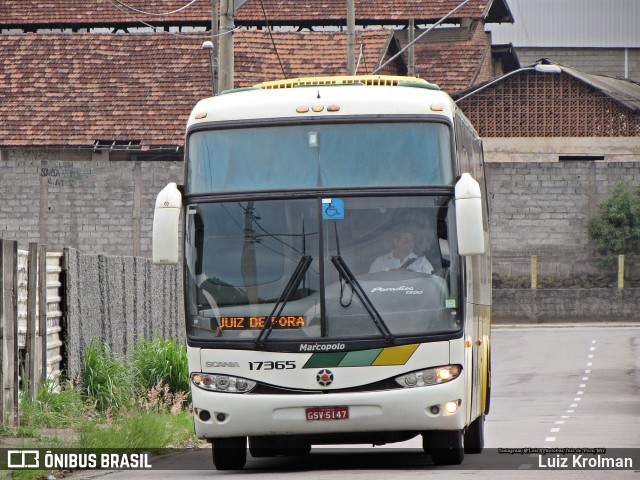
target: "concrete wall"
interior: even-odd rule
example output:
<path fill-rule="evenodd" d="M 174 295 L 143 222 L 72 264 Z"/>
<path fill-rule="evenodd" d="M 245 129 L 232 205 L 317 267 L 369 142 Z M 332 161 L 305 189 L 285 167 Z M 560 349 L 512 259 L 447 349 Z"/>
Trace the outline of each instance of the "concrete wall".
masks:
<path fill-rule="evenodd" d="M 494 267 L 498 273 L 515 273 L 510 264 L 527 264 L 531 255 L 539 255 L 539 263 L 562 261 L 564 266 L 552 268 L 552 275 L 574 270 L 594 253 L 586 233 L 587 220 L 599 201 L 606 197 L 617 180 L 626 180 L 633 188 L 640 183 L 640 139 L 623 137 L 614 139 L 568 138 L 488 138 L 484 139 L 491 212 Z M 59 251 L 68 246 L 85 253 L 150 257 L 152 217 L 156 194 L 170 181 L 180 182 L 183 172 L 182 162 L 162 162 L 110 161 L 108 152 L 96 154 L 86 151 L 42 151 L 14 150 L 3 153 L 0 163 L 0 238 L 18 240 L 20 248 L 25 249 L 30 241 L 46 244 L 49 251 Z M 559 155 L 603 155 L 605 161 L 558 161 Z"/>
<path fill-rule="evenodd" d="M 82 253 L 74 249 L 65 249 L 66 265 L 66 280 L 65 297 L 67 320 L 66 329 L 68 378 L 75 379 L 82 371 L 82 353 L 94 337 L 106 341 L 116 353 L 130 353 L 137 336 L 151 341 L 155 337 L 185 339 L 182 304 L 182 284 L 179 268 L 175 266 L 154 266 L 149 259 L 137 257 L 108 256 Z"/>
<path fill-rule="evenodd" d="M 631 321 L 636 322 L 640 319 L 640 289 L 635 288 L 619 290 L 614 288 L 594 289 L 558 289 L 550 290 L 542 289 L 538 290 L 524 289 L 493 289 L 493 320 L 498 323 L 505 322 L 541 323 L 550 322 L 596 321 L 617 322 Z"/>
<path fill-rule="evenodd" d="M 492 248 L 494 272 L 510 275 L 529 273 L 528 266 L 522 270 L 522 262 L 528 265 L 528 259 L 531 255 L 537 255 L 541 264 L 554 264 L 551 271 L 540 270 L 540 275 L 560 275 L 577 274 L 583 272 L 594 273 L 594 247 L 587 234 L 588 221 L 598 202 L 609 195 L 614 184 L 621 180 L 626 181 L 634 190 L 640 183 L 640 162 L 568 162 L 542 163 L 525 162 L 521 163 L 488 163 L 488 175 L 491 210 Z"/>
<path fill-rule="evenodd" d="M 30 241 L 48 245 L 49 251 L 59 251 L 68 246 L 87 252 L 137 256 L 151 256 L 151 224 L 156 194 L 170 181 L 180 182 L 182 175 L 182 162 L 109 161 L 109 152 L 98 154 L 89 151 L 59 150 L 4 150 L 0 164 L 0 238 L 18 240 L 20 248 L 26 248 Z"/>

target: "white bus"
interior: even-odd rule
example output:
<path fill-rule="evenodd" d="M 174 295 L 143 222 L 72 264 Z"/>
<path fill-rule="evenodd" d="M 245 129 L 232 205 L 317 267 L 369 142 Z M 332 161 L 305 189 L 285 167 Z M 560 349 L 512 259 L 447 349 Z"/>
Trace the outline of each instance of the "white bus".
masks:
<path fill-rule="evenodd" d="M 304 78 L 266 83 L 200 101 L 189 118 L 186 135 L 184 185 L 169 184 L 159 195 L 154 216 L 153 257 L 156 264 L 183 263 L 187 347 L 196 435 L 213 443 L 213 460 L 217 469 L 243 469 L 248 449 L 253 456 L 304 455 L 316 444 L 382 444 L 405 441 L 421 434 L 424 450 L 436 464 L 460 464 L 465 453 L 481 453 L 490 394 L 490 326 L 491 282 L 487 204 L 481 139 L 450 97 L 426 81 L 411 77 L 358 76 Z"/>

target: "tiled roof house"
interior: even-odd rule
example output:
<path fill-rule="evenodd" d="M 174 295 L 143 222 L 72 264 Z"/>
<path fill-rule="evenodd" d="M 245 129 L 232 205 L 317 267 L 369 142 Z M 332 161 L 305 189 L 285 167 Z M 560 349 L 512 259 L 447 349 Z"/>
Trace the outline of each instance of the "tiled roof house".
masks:
<path fill-rule="evenodd" d="M 210 92 L 210 67 L 202 43 L 210 35 L 203 29 L 210 23 L 211 5 L 210 0 L 197 0 L 187 5 L 183 0 L 95 0 L 90 3 L 78 0 L 14 0 L 0 9 L 0 85 L 0 147 L 42 146 L 107 147 L 113 149 L 163 150 L 180 148 L 183 143 L 183 127 L 192 104 Z M 343 31 L 274 31 L 262 30 L 235 30 L 235 87 L 243 87 L 267 80 L 296 76 L 346 74 L 346 37 Z M 484 21 L 512 21 L 505 0 L 471 0 L 448 21 L 470 18 L 463 26 L 430 32 L 416 47 L 416 74 L 453 93 L 488 79 L 495 70 L 490 44 L 482 27 Z M 250 0 L 238 11 L 237 24 L 261 26 L 266 11 L 270 24 L 303 27 L 318 23 L 340 25 L 345 22 L 346 8 L 342 0 L 326 0 L 321 5 L 270 0 Z M 356 5 L 358 23 L 402 23 L 413 17 L 419 22 L 435 21 L 457 6 L 459 0 L 429 0 L 418 3 L 412 0 L 376 1 L 357 0 Z M 369 73 L 397 52 L 406 39 L 402 32 L 377 28 L 357 29 L 358 74 Z M 407 75 L 406 53 L 394 60 L 378 73 Z M 143 26 L 142 21 L 163 28 L 157 33 L 126 35 L 125 30 Z M 196 27 L 193 33 L 182 32 L 189 25 Z M 144 128 L 140 128 L 140 118 L 144 118 Z"/>
<path fill-rule="evenodd" d="M 123 35 L 71 34 L 0 35 L 0 148 L 37 147 L 83 148 L 121 150 L 175 150 L 183 145 L 184 129 L 189 112 L 198 100 L 210 94 L 210 68 L 207 53 L 201 47 L 202 35 L 171 35 L 149 34 Z M 266 31 L 240 31 L 235 34 L 235 50 L 238 88 L 277 78 L 320 75 L 346 74 L 342 52 L 346 47 L 345 36 L 339 32 L 305 32 L 273 33 L 273 40 Z M 359 32 L 358 41 L 364 48 L 358 72 L 370 73 L 380 60 L 380 52 L 397 52 L 398 47 L 389 31 L 380 29 Z M 400 74 L 407 70 L 401 57 L 389 66 L 389 73 Z M 276 44 L 277 56 L 272 43 Z"/>
<path fill-rule="evenodd" d="M 143 22 L 160 27 L 209 27 L 211 20 L 211 0 L 196 0 L 189 2 L 182 0 L 93 0 L 89 2 L 82 0 L 14 0 L 6 3 L 0 11 L 0 31 L 5 32 L 16 29 L 30 31 L 41 29 L 69 29 L 78 31 L 99 28 L 123 29 L 141 27 Z M 292 2 L 288 0 L 248 0 L 238 11 L 235 23 L 242 26 L 292 26 L 302 28 L 346 25 L 346 2 L 342 0 L 324 0 L 320 2 Z M 378 25 L 406 25 L 411 18 L 417 24 L 433 23 L 446 15 L 460 4 L 462 0 L 355 0 L 356 23 L 363 26 Z M 448 23 L 459 23 L 464 19 L 481 20 L 486 23 L 513 22 L 513 18 L 505 0 L 471 0 L 448 19 Z"/>

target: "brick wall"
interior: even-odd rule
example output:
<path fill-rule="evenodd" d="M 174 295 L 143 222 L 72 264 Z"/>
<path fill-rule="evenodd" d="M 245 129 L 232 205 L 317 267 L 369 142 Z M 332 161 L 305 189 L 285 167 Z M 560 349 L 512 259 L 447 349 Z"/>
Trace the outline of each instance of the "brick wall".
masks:
<path fill-rule="evenodd" d="M 613 162 L 572 161 L 568 162 L 528 162 L 510 163 L 496 162 L 487 164 L 488 187 L 490 194 L 492 248 L 494 272 L 509 275 L 517 275 L 530 273 L 529 259 L 531 255 L 538 255 L 540 262 L 540 275 L 564 275 L 582 272 L 592 273 L 597 264 L 593 260 L 594 250 L 587 234 L 587 223 L 598 202 L 608 196 L 614 184 L 621 180 L 626 181 L 633 190 L 640 184 L 640 162 Z"/>
<path fill-rule="evenodd" d="M 522 322 L 527 323 L 604 321 L 609 322 L 638 322 L 640 315 L 640 289 L 632 288 L 619 290 L 615 288 L 597 288 L 593 289 L 550 289 L 546 290 L 516 289 L 494 289 L 493 294 L 492 320 L 499 323 L 505 322 L 514 323 Z"/>
<path fill-rule="evenodd" d="M 30 241 L 48 244 L 48 251 L 60 251 L 67 246 L 85 253 L 149 257 L 151 253 L 151 234 L 153 210 L 157 193 L 170 181 L 180 182 L 182 175 L 182 162 L 140 162 L 110 161 L 82 152 L 33 151 L 29 152 L 9 152 L 0 163 L 0 238 L 18 240 L 20 248 L 25 248 Z M 640 184 L 640 161 L 488 162 L 487 178 L 490 195 L 493 264 L 495 272 L 506 274 L 528 274 L 530 255 L 538 255 L 541 275 L 562 275 L 578 272 L 592 265 L 593 248 L 586 233 L 587 220 L 598 202 L 607 196 L 616 181 L 625 180 L 634 188 Z"/>
<path fill-rule="evenodd" d="M 87 252 L 150 257 L 152 216 L 157 193 L 170 181 L 180 182 L 182 175 L 182 162 L 157 162 L 109 161 L 107 153 L 99 154 L 83 151 L 14 150 L 5 152 L 0 167 L 0 238 L 18 240 L 22 249 L 31 241 L 47 244 L 50 251 L 60 251 L 67 246 Z"/>

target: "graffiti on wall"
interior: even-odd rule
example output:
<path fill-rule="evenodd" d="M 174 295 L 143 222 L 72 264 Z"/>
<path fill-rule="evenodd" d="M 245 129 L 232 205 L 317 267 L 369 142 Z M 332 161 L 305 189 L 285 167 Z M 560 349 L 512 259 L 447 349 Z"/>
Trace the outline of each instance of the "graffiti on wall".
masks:
<path fill-rule="evenodd" d="M 91 168 L 79 168 L 70 162 L 61 164 L 57 167 L 41 167 L 39 170 L 39 175 L 46 178 L 49 185 L 58 186 L 66 186 L 73 187 L 84 183 L 84 182 L 91 173 Z"/>

